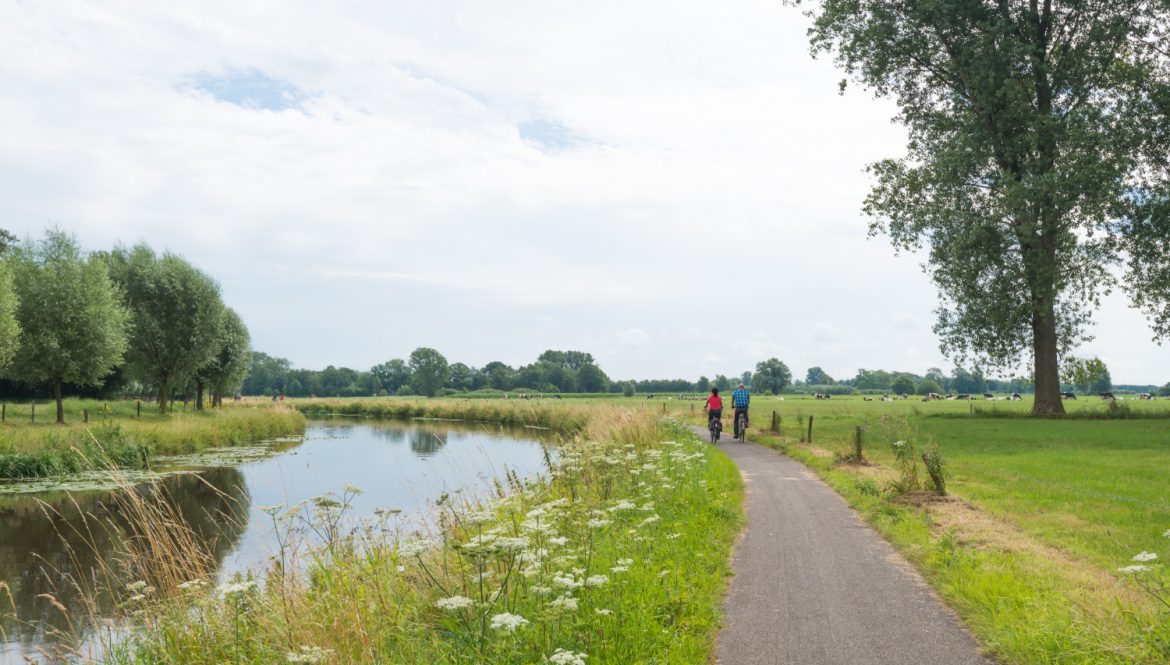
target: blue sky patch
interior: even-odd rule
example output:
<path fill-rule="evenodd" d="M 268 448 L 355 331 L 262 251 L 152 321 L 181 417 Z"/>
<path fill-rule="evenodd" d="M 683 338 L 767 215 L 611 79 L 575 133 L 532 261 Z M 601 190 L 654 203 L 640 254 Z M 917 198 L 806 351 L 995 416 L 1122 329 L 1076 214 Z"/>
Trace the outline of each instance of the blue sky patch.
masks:
<path fill-rule="evenodd" d="M 566 150 L 591 141 L 586 137 L 559 122 L 546 118 L 539 118 L 523 122 L 518 125 L 519 134 L 522 139 L 538 145 L 542 150 Z"/>
<path fill-rule="evenodd" d="M 247 109 L 279 111 L 299 108 L 306 95 L 289 82 L 273 78 L 258 69 L 235 69 L 217 73 L 209 72 L 200 72 L 191 78 L 192 87 L 208 94 L 220 101 L 228 102 Z"/>

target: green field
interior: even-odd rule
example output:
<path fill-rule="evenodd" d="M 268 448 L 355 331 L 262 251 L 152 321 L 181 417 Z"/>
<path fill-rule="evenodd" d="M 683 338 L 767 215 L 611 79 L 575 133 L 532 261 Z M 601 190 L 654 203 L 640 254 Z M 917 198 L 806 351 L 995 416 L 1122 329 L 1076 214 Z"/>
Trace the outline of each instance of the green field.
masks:
<path fill-rule="evenodd" d="M 814 468 L 917 564 L 990 649 L 1010 663 L 1166 662 L 1170 657 L 1170 615 L 1119 571 L 1138 552 L 1151 551 L 1165 557 L 1170 544 L 1162 534 L 1170 528 L 1170 400 L 1125 401 L 1112 408 L 1097 398 L 1069 402 L 1070 418 L 1043 421 L 1026 417 L 1030 402 L 864 401 L 860 396 L 819 400 L 786 397 L 782 400 L 762 396 L 752 401 L 756 439 L 782 449 Z M 941 502 L 924 493 L 905 497 L 890 489 L 899 476 L 891 442 L 905 439 L 920 447 L 935 441 L 944 459 L 950 500 Z M 702 423 L 701 408 L 675 399 L 644 408 L 666 409 Z M 858 425 L 863 428 L 863 451 L 871 466 L 843 464 L 838 461 L 851 450 Z M 813 418 L 813 445 L 802 444 L 809 416 Z M 769 432 L 775 410 L 782 434 Z"/>

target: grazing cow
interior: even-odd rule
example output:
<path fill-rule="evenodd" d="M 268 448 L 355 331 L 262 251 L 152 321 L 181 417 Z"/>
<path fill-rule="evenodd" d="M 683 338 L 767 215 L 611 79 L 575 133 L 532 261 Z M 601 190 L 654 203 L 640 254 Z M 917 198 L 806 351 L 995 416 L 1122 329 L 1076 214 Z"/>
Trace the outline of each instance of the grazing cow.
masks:
<path fill-rule="evenodd" d="M 1061 398 L 1069 400 L 1076 400 L 1077 398 L 1074 392 L 1061 392 Z"/>
<path fill-rule="evenodd" d="M 1116 398 L 1112 392 L 1102 392 L 1098 394 L 1102 399 L 1107 400 L 1116 400 Z"/>
<path fill-rule="evenodd" d="M 1154 396 L 1150 393 L 1140 393 L 1138 397 L 1142 400 L 1153 400 Z"/>
<path fill-rule="evenodd" d="M 986 400 L 992 400 L 994 399 L 994 395 L 990 393 L 984 393 L 982 397 Z"/>
<path fill-rule="evenodd" d="M 932 392 L 927 394 L 927 400 L 943 400 L 943 395 L 936 393 Z"/>
<path fill-rule="evenodd" d="M 966 394 L 959 394 L 957 397 L 958 400 L 967 400 L 971 399 L 970 395 Z"/>
<path fill-rule="evenodd" d="M 1013 393 L 1011 396 L 1011 401 L 1021 401 L 1022 399 L 1021 395 L 1017 393 Z"/>
<path fill-rule="evenodd" d="M 863 401 L 868 402 L 874 401 L 874 399 L 870 397 L 863 397 Z M 883 400 L 884 402 L 884 397 Z"/>

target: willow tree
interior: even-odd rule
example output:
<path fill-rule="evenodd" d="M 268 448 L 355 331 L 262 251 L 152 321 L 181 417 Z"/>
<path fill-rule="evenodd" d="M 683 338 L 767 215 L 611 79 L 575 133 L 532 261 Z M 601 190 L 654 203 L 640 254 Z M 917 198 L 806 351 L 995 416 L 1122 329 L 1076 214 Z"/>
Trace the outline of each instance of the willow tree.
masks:
<path fill-rule="evenodd" d="M 210 359 L 197 370 L 195 380 L 197 392 L 196 401 L 196 409 L 201 410 L 203 406 L 203 396 L 205 388 L 210 390 L 212 406 L 221 406 L 223 393 L 239 388 L 248 372 L 252 359 L 249 332 L 239 315 L 232 308 L 225 308 L 220 319 L 216 338 L 213 343 L 214 351 Z"/>
<path fill-rule="evenodd" d="M 165 413 L 172 387 L 190 381 L 197 369 L 207 364 L 216 350 L 215 342 L 219 332 L 220 318 L 224 310 L 217 284 L 209 277 L 178 256 L 170 253 L 158 255 L 147 245 L 140 244 L 132 248 L 117 247 L 105 257 L 114 279 L 124 291 L 132 322 L 132 333 L 126 362 L 135 375 L 157 387 L 159 413 Z"/>
<path fill-rule="evenodd" d="M 936 328 L 945 354 L 992 368 L 1012 368 L 1025 360 L 1035 373 L 1035 415 L 1061 414 L 1059 355 L 1089 337 L 1087 327 L 1102 294 L 1119 285 L 1151 319 L 1156 340 L 1170 337 L 1170 27 L 1170 3 L 1165 0 L 901 0 L 826 0 L 811 11 L 813 52 L 832 52 L 847 75 L 880 96 L 893 97 L 908 133 L 907 156 L 870 165 L 877 182 L 865 202 L 871 234 L 887 234 L 899 251 L 927 250 L 926 268 L 941 291 Z"/>
<path fill-rule="evenodd" d="M 18 245 L 5 260 L 12 272 L 12 279 L 18 301 L 16 315 L 21 327 L 21 338 L 9 372 L 13 378 L 30 383 L 49 381 L 53 387 L 57 423 L 64 423 L 62 383 L 97 386 L 120 364 L 127 347 L 126 329 L 128 317 L 119 292 L 110 278 L 105 264 L 83 254 L 72 237 L 60 231 L 49 231 L 41 242 L 31 241 Z"/>

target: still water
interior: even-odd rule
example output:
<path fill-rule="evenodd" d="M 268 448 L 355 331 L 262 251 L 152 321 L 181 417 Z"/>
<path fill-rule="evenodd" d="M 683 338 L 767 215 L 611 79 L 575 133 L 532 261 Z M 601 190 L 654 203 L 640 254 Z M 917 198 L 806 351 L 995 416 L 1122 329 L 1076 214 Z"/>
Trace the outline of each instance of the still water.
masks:
<path fill-rule="evenodd" d="M 261 567 L 276 548 L 270 520 L 261 510 L 265 506 L 294 503 L 351 485 L 364 491 L 352 500 L 352 515 L 360 517 L 380 508 L 401 509 L 406 520 L 424 521 L 430 504 L 445 491 L 482 496 L 492 491 L 494 479 L 511 470 L 524 478 L 544 471 L 544 448 L 538 432 L 450 422 L 345 420 L 311 422 L 302 442 L 280 442 L 234 457 L 231 452 L 171 460 L 171 470 L 180 471 L 139 487 L 168 493 L 185 520 L 208 546 L 219 563 L 220 577 Z M 83 616 L 112 614 L 112 600 L 101 597 L 87 610 L 78 589 L 62 580 L 84 579 L 104 555 L 116 551 L 125 520 L 118 490 L 68 489 L 68 482 L 51 489 L 39 482 L 36 492 L 0 495 L 0 580 L 8 589 L 0 588 L 0 663 L 46 660 L 40 650 L 58 651 L 63 643 L 79 644 L 90 641 L 90 626 Z M 77 487 L 94 487 L 91 479 Z M 53 603 L 54 598 L 67 610 L 67 614 Z"/>

